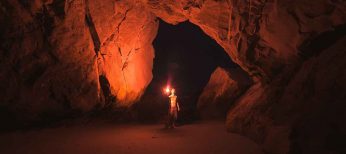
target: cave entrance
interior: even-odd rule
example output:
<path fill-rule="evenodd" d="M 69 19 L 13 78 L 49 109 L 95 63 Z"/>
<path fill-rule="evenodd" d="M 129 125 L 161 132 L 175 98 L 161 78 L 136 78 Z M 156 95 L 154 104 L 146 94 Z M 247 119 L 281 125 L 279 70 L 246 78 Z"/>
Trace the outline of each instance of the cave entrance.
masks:
<path fill-rule="evenodd" d="M 215 40 L 206 35 L 199 27 L 189 22 L 183 22 L 177 25 L 172 25 L 160 20 L 160 23 L 158 33 L 153 43 L 155 54 L 153 69 L 153 78 L 145 92 L 141 100 L 137 105 L 140 120 L 156 120 L 161 119 L 167 112 L 169 98 L 163 94 L 162 89 L 168 83 L 175 88 L 178 97 L 178 101 L 182 109 L 179 115 L 178 121 L 190 121 L 196 119 L 196 111 L 197 101 L 204 88 L 208 82 L 211 75 L 215 69 L 219 66 L 226 69 L 240 67 L 233 62 L 223 48 L 218 45 Z"/>

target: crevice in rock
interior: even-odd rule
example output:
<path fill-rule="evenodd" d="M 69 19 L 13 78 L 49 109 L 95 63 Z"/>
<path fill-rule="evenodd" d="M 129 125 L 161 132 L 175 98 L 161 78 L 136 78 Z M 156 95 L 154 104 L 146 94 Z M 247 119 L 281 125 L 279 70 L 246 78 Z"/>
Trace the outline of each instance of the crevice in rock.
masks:
<path fill-rule="evenodd" d="M 89 29 L 90 34 L 92 38 L 94 46 L 94 50 L 96 54 L 97 56 L 100 50 L 101 44 L 101 42 L 95 26 L 91 15 L 90 12 L 89 8 L 89 4 L 88 0 L 86 0 L 85 13 L 85 20 L 87 25 Z"/>
<path fill-rule="evenodd" d="M 120 27 L 122 24 L 126 19 L 128 12 L 133 8 L 130 8 L 126 10 L 124 14 L 124 16 L 117 26 L 117 27 L 118 35 L 120 31 Z"/>
<path fill-rule="evenodd" d="M 241 29 L 240 30 L 243 35 L 239 39 L 237 45 L 237 49 L 241 52 L 245 52 L 244 60 L 248 61 L 251 64 L 259 63 L 261 62 L 257 60 L 255 56 L 257 51 L 256 52 L 256 47 L 258 44 L 260 40 L 259 32 L 260 28 L 260 23 L 262 18 L 263 10 L 267 2 L 267 0 L 257 1 L 253 1 L 249 0 L 248 3 L 247 8 L 247 12 L 242 13 L 241 15 L 245 22 L 245 25 L 239 27 L 245 27 Z M 249 65 L 248 68 L 250 75 L 254 77 L 260 78 L 262 82 L 266 83 L 270 82 L 270 76 L 264 72 L 261 68 L 256 65 Z M 235 7 L 238 4 L 234 4 Z M 242 51 L 245 50 L 247 51 Z"/>
<path fill-rule="evenodd" d="M 309 59 L 311 57 L 316 56 L 323 51 L 334 44 L 340 39 L 346 35 L 346 24 L 338 26 L 332 31 L 328 31 L 316 36 L 311 39 L 307 40 L 300 46 L 299 51 L 300 49 L 299 55 L 305 60 Z"/>
<path fill-rule="evenodd" d="M 121 57 L 122 57 L 122 54 L 121 49 L 122 48 L 118 47 L 118 51 Z"/>
<path fill-rule="evenodd" d="M 24 0 L 18 0 L 18 1 L 22 6 L 24 8 L 27 10 L 30 10 L 31 4 L 30 6 L 30 1 Z"/>
<path fill-rule="evenodd" d="M 298 27 L 298 33 L 301 34 L 307 34 L 307 32 L 303 32 L 302 29 L 301 21 L 299 17 L 295 11 L 293 10 L 288 10 L 287 13 L 290 14 L 295 21 Z"/>
<path fill-rule="evenodd" d="M 124 16 L 118 24 L 115 29 L 117 30 L 115 31 L 108 37 L 106 39 L 102 44 L 102 46 L 106 46 L 116 38 L 117 37 L 115 37 L 117 33 L 118 35 L 120 31 L 120 27 L 122 24 L 126 19 L 127 14 L 131 9 L 131 8 L 127 10 L 126 10 L 124 14 Z M 122 56 L 121 51 L 119 46 L 118 48 L 120 49 L 118 50 L 121 56 Z"/>
<path fill-rule="evenodd" d="M 126 68 L 128 65 L 128 59 L 131 54 L 133 50 L 134 49 L 131 49 L 126 56 L 125 60 L 123 61 L 122 59 L 122 63 L 121 70 L 122 75 L 125 85 L 125 90 L 127 91 L 128 87 L 127 89 L 127 81 L 125 76 L 125 72 L 124 72 Z M 120 28 L 123 22 L 126 20 L 128 12 L 133 8 L 130 8 L 125 11 L 124 16 L 121 20 L 116 27 L 117 27 L 117 34 L 121 33 L 120 32 Z M 114 39 L 114 35 L 116 34 L 113 34 L 104 42 L 107 43 Z M 118 46 L 118 51 L 121 57 L 123 57 L 123 54 L 121 50 L 121 47 Z"/>
<path fill-rule="evenodd" d="M 105 99 L 105 106 L 108 107 L 115 102 L 115 97 L 112 95 L 111 90 L 110 84 L 106 76 L 102 75 L 100 75 L 99 78 L 99 82 L 101 87 L 102 93 Z"/>
<path fill-rule="evenodd" d="M 124 71 L 124 68 L 125 70 L 128 65 L 128 60 L 133 50 L 132 48 L 128 53 L 125 60 L 124 61 L 122 65 L 122 71 Z"/>
<path fill-rule="evenodd" d="M 35 18 L 40 22 L 42 34 L 43 34 L 43 49 L 47 49 L 49 56 L 53 59 L 55 63 L 59 61 L 58 57 L 53 53 L 53 48 L 50 42 L 49 43 L 49 39 L 53 31 L 54 25 L 54 17 L 50 16 L 49 13 L 48 8 L 45 6 L 42 7 L 42 12 L 38 13 L 37 14 Z"/>
<path fill-rule="evenodd" d="M 226 1 L 229 11 L 228 20 L 227 35 L 227 37 L 228 43 L 231 43 L 231 32 L 232 26 L 231 28 L 232 24 L 232 20 L 233 8 L 232 2 L 229 0 Z"/>
<path fill-rule="evenodd" d="M 127 67 L 129 63 L 129 57 L 130 57 L 132 53 L 134 53 L 140 49 L 138 48 L 132 48 L 128 53 L 126 56 L 125 60 L 123 62 L 122 60 L 122 65 L 121 69 L 125 85 L 125 88 L 127 92 L 127 81 L 125 76 L 125 72 L 124 72 Z M 121 57 L 123 57 L 121 50 L 120 46 L 119 48 L 118 46 L 118 50 L 119 52 Z M 142 26 L 140 31 L 139 33 L 144 29 L 142 28 L 145 26 Z M 125 17 L 123 19 L 127 18 L 126 17 L 127 12 L 126 14 L 125 12 Z M 137 37 L 138 39 L 140 38 L 138 33 L 138 37 Z M 140 41 L 140 40 L 137 40 L 139 41 Z M 119 27 L 118 28 L 119 30 Z"/>
<path fill-rule="evenodd" d="M 106 46 L 114 40 L 115 36 L 115 32 L 116 34 L 115 30 L 102 44 L 102 46 Z M 102 51 L 101 50 L 101 52 L 102 52 Z"/>
<path fill-rule="evenodd" d="M 25 78 L 24 76 L 23 78 L 25 85 L 30 86 L 34 85 L 34 84 L 36 81 L 37 80 L 42 76 L 45 71 L 46 71 L 47 67 L 41 64 L 37 65 L 36 66 L 36 67 L 32 69 L 31 69 L 29 73 L 25 74 Z"/>
<path fill-rule="evenodd" d="M 65 9 L 64 11 L 65 5 L 65 0 L 55 0 L 50 4 L 48 5 L 49 7 L 50 8 L 54 11 L 55 15 L 61 19 L 65 16 Z"/>

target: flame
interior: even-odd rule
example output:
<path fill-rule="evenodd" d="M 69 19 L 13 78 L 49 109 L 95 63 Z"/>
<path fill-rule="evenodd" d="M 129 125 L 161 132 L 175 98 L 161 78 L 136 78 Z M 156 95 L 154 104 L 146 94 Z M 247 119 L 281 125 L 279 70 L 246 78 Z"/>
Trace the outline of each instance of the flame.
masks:
<path fill-rule="evenodd" d="M 169 86 L 168 85 L 165 89 L 164 87 L 164 92 L 167 94 L 169 94 L 171 90 Z"/>

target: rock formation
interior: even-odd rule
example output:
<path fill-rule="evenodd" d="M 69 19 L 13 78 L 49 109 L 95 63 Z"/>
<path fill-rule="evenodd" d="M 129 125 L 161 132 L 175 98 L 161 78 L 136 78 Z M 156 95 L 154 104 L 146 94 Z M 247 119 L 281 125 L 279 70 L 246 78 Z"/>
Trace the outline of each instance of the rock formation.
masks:
<path fill-rule="evenodd" d="M 97 108 L 130 106 L 139 98 L 152 78 L 151 72 L 154 53 L 151 43 L 156 34 L 158 24 L 156 18 L 158 17 L 169 23 L 174 24 L 187 20 L 197 25 L 207 34 L 218 42 L 235 62 L 252 77 L 255 82 L 236 102 L 234 107 L 229 111 L 226 124 L 230 131 L 240 133 L 251 138 L 261 144 L 268 153 L 287 153 L 342 152 L 344 146 L 338 137 L 346 133 L 345 118 L 345 68 L 345 45 L 346 3 L 341 0 L 241 0 L 183 0 L 179 1 L 163 0 L 105 0 L 101 1 L 83 0 L 37 0 L 33 1 L 11 0 L 2 0 L 0 4 L 0 82 L 0 107 L 2 119 L 11 118 L 18 124 L 44 118 L 48 120 L 76 113 L 85 112 Z M 312 143 L 307 141 L 316 140 Z"/>
<path fill-rule="evenodd" d="M 336 136 L 345 134 L 346 128 L 342 123 L 346 117 L 341 113 L 339 118 L 335 116 L 328 116 L 329 120 L 335 118 L 334 122 L 330 123 L 324 122 L 318 124 L 318 118 L 329 115 L 331 110 L 345 110 L 340 103 L 346 99 L 341 96 L 346 95 L 344 90 L 335 84 L 325 81 L 312 81 L 318 74 L 317 69 L 325 70 L 331 78 L 338 76 L 338 85 L 342 85 L 346 83 L 343 77 L 342 69 L 338 71 L 327 67 L 342 67 L 341 60 L 344 47 L 336 42 L 345 36 L 345 24 L 346 20 L 345 7 L 345 2 L 324 0 L 314 1 L 291 1 L 279 0 L 275 1 L 247 0 L 213 1 L 185 1 L 180 3 L 170 4 L 165 1 L 158 3 L 148 3 L 159 7 L 150 7 L 160 17 L 173 24 L 182 20 L 187 20 L 201 27 L 205 33 L 212 37 L 225 49 L 232 59 L 248 72 L 256 83 L 237 101 L 235 107 L 229 112 L 226 124 L 230 131 L 243 134 L 264 145 L 266 151 L 272 153 L 297 153 L 301 152 L 308 153 L 313 153 L 317 151 L 338 151 L 343 150 L 341 142 Z M 320 63 L 323 54 L 332 53 L 331 49 L 338 56 L 328 64 Z M 314 135 L 319 136 L 316 145 L 306 145 L 305 141 L 314 139 Z M 312 58 L 320 67 L 305 66 Z M 315 127 L 324 127 L 317 132 L 311 133 L 315 128 L 309 123 L 314 123 Z M 323 108 L 330 103 L 335 104 L 335 108 L 330 106 L 328 111 Z M 312 102 L 318 103 L 311 112 L 309 108 Z M 154 9 L 168 10 L 166 14 Z M 298 96 L 304 91 L 308 96 Z M 308 131 L 312 135 L 308 137 L 304 136 Z M 311 72 L 308 78 L 304 72 Z M 310 86 L 300 84 L 308 82 Z M 327 142 L 330 147 L 322 144 Z M 294 107 L 295 102 L 301 102 Z M 320 60 L 314 57 L 321 56 Z M 317 134 L 324 134 L 323 137 Z M 281 112 L 283 108 L 286 112 Z M 301 109 L 305 106 L 306 110 Z M 316 99 L 322 97 L 324 99 Z"/>
<path fill-rule="evenodd" d="M 232 104 L 249 86 L 251 84 L 251 80 L 247 77 L 245 72 L 244 72 L 239 68 L 232 68 L 231 70 L 227 70 L 218 66 L 212 74 L 207 85 L 205 87 L 203 91 L 198 100 L 197 107 L 201 118 L 204 119 L 224 119 L 228 110 L 229 110 Z"/>
<path fill-rule="evenodd" d="M 100 2 L 85 0 L 63 1 L 59 0 L 49 1 L 25 1 L 9 0 L 0 2 L 1 10 L 1 68 L 0 78 L 2 82 L 1 87 L 1 108 L 16 118 L 17 122 L 35 120 L 39 118 L 64 116 L 70 113 L 89 111 L 96 108 L 129 106 L 139 98 L 152 78 L 151 72 L 154 54 L 154 50 L 151 44 L 156 34 L 158 24 L 154 15 L 146 10 L 144 6 L 137 2 L 131 1 L 117 1 L 109 0 Z"/>

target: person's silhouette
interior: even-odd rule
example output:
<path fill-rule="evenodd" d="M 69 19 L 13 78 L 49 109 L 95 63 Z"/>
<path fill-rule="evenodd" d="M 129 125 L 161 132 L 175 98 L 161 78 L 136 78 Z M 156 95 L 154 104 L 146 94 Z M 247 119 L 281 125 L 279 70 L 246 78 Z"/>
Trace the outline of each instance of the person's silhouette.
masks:
<path fill-rule="evenodd" d="M 177 102 L 177 96 L 175 94 L 175 89 L 172 89 L 171 92 L 170 96 L 169 94 L 170 101 L 168 117 L 166 125 L 166 128 L 174 128 L 175 126 L 175 122 L 177 118 L 178 112 L 180 110 L 179 105 Z"/>

